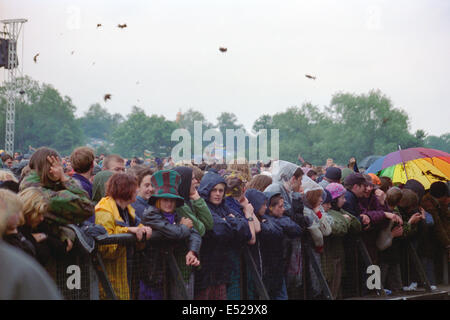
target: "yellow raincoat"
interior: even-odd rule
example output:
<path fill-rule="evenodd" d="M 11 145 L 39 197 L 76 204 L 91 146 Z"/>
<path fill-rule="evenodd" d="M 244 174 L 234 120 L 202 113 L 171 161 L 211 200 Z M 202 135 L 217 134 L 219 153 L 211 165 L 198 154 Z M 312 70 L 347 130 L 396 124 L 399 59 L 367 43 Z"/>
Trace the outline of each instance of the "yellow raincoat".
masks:
<path fill-rule="evenodd" d="M 127 257 L 126 246 L 115 244 L 111 245 L 102 245 L 99 247 L 99 251 L 102 257 L 108 277 L 115 292 L 118 298 L 122 300 L 129 300 L 130 296 L 127 275 Z M 124 222 L 119 213 L 115 200 L 108 196 L 101 199 L 95 208 L 95 223 L 104 226 L 108 233 L 109 234 L 120 234 L 128 232 L 128 227 L 124 227 L 117 224 L 116 221 L 120 222 Z M 128 206 L 128 211 L 131 219 L 135 220 L 135 211 L 130 204 Z M 100 299 L 106 299 L 106 295 L 103 289 L 100 287 Z"/>

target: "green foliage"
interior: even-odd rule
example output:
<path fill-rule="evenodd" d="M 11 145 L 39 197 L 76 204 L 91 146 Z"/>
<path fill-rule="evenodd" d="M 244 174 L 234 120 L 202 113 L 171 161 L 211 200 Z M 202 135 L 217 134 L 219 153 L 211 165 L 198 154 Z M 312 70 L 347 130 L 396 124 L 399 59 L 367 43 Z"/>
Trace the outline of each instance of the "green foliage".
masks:
<path fill-rule="evenodd" d="M 194 140 L 194 121 L 203 121 L 203 133 L 210 128 L 217 128 L 226 139 L 226 129 L 244 129 L 243 125 L 238 123 L 238 118 L 232 113 L 224 112 L 219 115 L 216 125 L 207 122 L 205 117 L 201 112 L 191 109 L 181 115 L 177 122 L 170 121 L 161 116 L 145 114 L 144 110 L 134 107 L 131 113 L 125 118 L 119 114 L 111 114 L 99 104 L 92 104 L 80 119 L 76 119 L 74 114 L 76 109 L 69 97 L 62 97 L 58 91 L 50 85 L 40 83 L 28 77 L 18 79 L 19 89 L 26 92 L 20 96 L 17 92 L 16 110 L 15 149 L 27 153 L 29 144 L 34 147 L 47 146 L 54 148 L 64 155 L 70 154 L 73 149 L 86 143 L 87 139 L 102 140 L 104 144 L 97 148 L 96 154 L 118 153 L 125 157 L 142 156 L 145 149 L 150 150 L 157 156 L 167 156 L 179 141 L 171 141 L 171 133 L 178 128 L 186 128 Z M 337 163 L 346 164 L 349 158 L 353 156 L 360 160 L 369 155 L 384 155 L 398 149 L 399 144 L 403 149 L 422 146 L 450 152 L 450 133 L 438 136 L 427 136 L 423 130 L 418 130 L 413 134 L 408 131 L 409 119 L 407 113 L 394 107 L 390 99 L 378 91 L 371 91 L 367 94 L 336 93 L 332 98 L 330 105 L 322 110 L 310 103 L 306 103 L 299 107 L 294 106 L 273 115 L 262 115 L 254 122 L 253 129 L 256 133 L 262 129 L 279 129 L 279 158 L 295 162 L 299 154 L 307 161 L 320 165 L 324 164 L 328 157 L 332 157 Z M 7 83 L 0 87 L 0 148 L 4 149 L 6 97 L 7 88 L 11 85 Z M 268 130 L 269 146 L 270 151 L 270 130 Z M 210 142 L 202 143 L 203 147 Z"/>
<path fill-rule="evenodd" d="M 84 113 L 84 116 L 78 119 L 81 128 L 86 136 L 90 138 L 94 138 L 101 139 L 109 141 L 114 130 L 124 119 L 122 115 L 116 113 L 115 115 L 110 114 L 106 108 L 102 108 L 100 104 L 96 103 L 96 104 L 91 105 L 88 111 Z"/>
<path fill-rule="evenodd" d="M 234 130 L 239 129 L 243 129 L 245 130 L 243 125 L 242 124 L 238 124 L 238 120 L 236 115 L 232 113 L 226 112 L 222 112 L 217 118 L 217 122 L 216 126 L 220 131 L 225 140 L 226 134 L 226 129 L 232 129 Z"/>
<path fill-rule="evenodd" d="M 178 123 L 179 127 L 182 128 L 186 129 L 190 132 L 192 137 L 194 136 L 194 122 L 197 121 L 201 121 L 202 123 L 202 128 L 203 132 L 208 129 L 212 127 L 212 124 L 207 121 L 205 116 L 200 112 L 192 109 L 193 108 L 189 108 L 186 112 L 182 114 Z"/>
<path fill-rule="evenodd" d="M 299 154 L 307 161 L 320 165 L 325 164 L 326 159 L 332 157 L 337 163 L 346 164 L 349 158 L 353 156 L 359 159 L 375 154 L 383 155 L 398 149 L 399 144 L 403 149 L 423 146 L 425 134 L 424 130 L 418 130 L 413 136 L 408 130 L 408 115 L 402 110 L 394 108 L 391 101 L 379 91 L 371 91 L 367 94 L 356 95 L 348 93 L 336 93 L 332 98 L 330 106 L 321 112 L 318 107 L 308 103 L 303 104 L 301 108 L 295 107 L 288 108 L 285 112 L 278 113 L 273 116 L 264 115 L 256 120 L 253 127 L 255 131 L 264 128 L 276 128 L 280 130 L 280 158 L 295 162 Z"/>
<path fill-rule="evenodd" d="M 425 147 L 430 148 L 436 149 L 444 151 L 448 153 L 450 153 L 450 133 L 445 133 L 447 134 L 443 134 L 440 136 L 434 136 L 432 135 L 425 138 L 424 143 Z"/>
<path fill-rule="evenodd" d="M 73 149 L 84 143 L 84 136 L 75 118 L 74 113 L 76 109 L 69 97 L 62 97 L 58 91 L 50 85 L 46 84 L 40 84 L 28 77 L 19 79 L 20 86 L 19 89 L 26 92 L 22 95 L 17 95 L 16 102 L 15 150 L 27 151 L 29 145 L 36 148 L 42 146 L 47 146 L 55 149 L 64 155 L 70 154 Z M 0 145 L 4 146 L 5 134 L 5 129 L 6 97 L 7 88 L 11 84 L 6 84 L 0 88 Z"/>
<path fill-rule="evenodd" d="M 422 146 L 423 132 L 418 132 L 416 137 L 408 132 L 409 118 L 405 111 L 394 108 L 391 101 L 379 91 L 371 91 L 368 94 L 354 95 L 346 93 L 341 93 L 334 95 L 331 102 L 331 106 L 327 110 L 329 114 L 335 116 L 336 121 L 341 130 L 339 135 L 338 145 L 342 145 L 350 151 L 347 154 L 347 159 L 339 157 L 339 161 L 345 161 L 351 156 L 361 159 L 369 155 L 378 154 L 384 155 L 390 152 L 397 150 L 399 145 L 404 149 L 412 147 L 417 147 Z"/>
<path fill-rule="evenodd" d="M 155 156 L 166 155 L 170 155 L 171 148 L 177 143 L 171 141 L 171 134 L 178 127 L 175 122 L 167 120 L 162 116 L 153 115 L 150 117 L 145 114 L 144 110 L 134 106 L 132 111 L 127 117 L 126 121 L 120 123 L 112 136 L 114 147 L 112 151 L 126 157 L 138 156 L 142 156 L 145 149 L 147 149 L 155 152 Z"/>

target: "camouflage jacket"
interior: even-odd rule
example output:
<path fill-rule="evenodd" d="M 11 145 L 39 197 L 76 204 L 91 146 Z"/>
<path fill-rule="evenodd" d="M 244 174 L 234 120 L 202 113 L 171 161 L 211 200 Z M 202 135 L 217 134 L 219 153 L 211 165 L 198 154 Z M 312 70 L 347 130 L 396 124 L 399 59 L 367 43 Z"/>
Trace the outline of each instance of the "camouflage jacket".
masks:
<path fill-rule="evenodd" d="M 67 181 L 63 183 L 59 182 L 48 185 L 42 185 L 40 178 L 35 171 L 31 171 L 22 181 L 19 188 L 20 191 L 30 187 L 38 187 L 45 193 L 49 200 L 49 211 L 45 214 L 45 218 L 62 225 L 81 223 L 93 215 L 95 211 L 95 205 L 90 199 L 88 194 L 75 180 L 71 178 Z"/>

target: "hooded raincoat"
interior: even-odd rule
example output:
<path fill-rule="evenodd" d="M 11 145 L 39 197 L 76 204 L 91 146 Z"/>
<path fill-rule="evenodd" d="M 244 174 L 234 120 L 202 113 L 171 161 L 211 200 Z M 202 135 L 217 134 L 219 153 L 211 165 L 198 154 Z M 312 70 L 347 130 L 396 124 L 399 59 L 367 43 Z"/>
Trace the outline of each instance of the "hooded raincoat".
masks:
<path fill-rule="evenodd" d="M 260 247 L 262 259 L 262 269 L 263 281 L 266 286 L 271 299 L 278 299 L 283 296 L 282 292 L 285 281 L 285 277 L 291 257 L 287 253 L 288 239 L 300 238 L 302 234 L 302 228 L 287 216 L 277 217 L 269 215 L 269 208 L 263 217 L 260 217 L 261 231 L 257 237 L 260 242 Z M 270 192 L 264 192 L 269 204 L 271 198 L 280 193 Z"/>
<path fill-rule="evenodd" d="M 224 284 L 228 284 L 230 280 L 230 247 L 239 244 L 243 244 L 251 239 L 251 233 L 247 221 L 239 216 L 225 204 L 225 198 L 218 206 L 209 201 L 211 191 L 217 184 L 226 184 L 225 180 L 219 175 L 213 172 L 207 172 L 201 182 L 198 190 L 200 195 L 205 201 L 211 213 L 213 220 L 213 228 L 205 233 L 200 253 L 201 268 L 195 273 L 195 289 L 196 293 L 207 288 Z M 230 217 L 230 212 L 236 217 Z"/>

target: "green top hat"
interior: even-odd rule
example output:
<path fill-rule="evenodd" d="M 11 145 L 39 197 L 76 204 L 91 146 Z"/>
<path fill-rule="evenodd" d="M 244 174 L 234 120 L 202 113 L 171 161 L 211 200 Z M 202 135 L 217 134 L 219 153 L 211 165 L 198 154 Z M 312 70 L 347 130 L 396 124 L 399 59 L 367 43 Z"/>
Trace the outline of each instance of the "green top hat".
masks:
<path fill-rule="evenodd" d="M 181 181 L 181 177 L 179 173 L 173 170 L 161 170 L 154 173 L 151 178 L 151 183 L 155 191 L 155 193 L 150 197 L 149 202 L 150 205 L 155 205 L 156 201 L 161 198 L 174 199 L 176 200 L 176 207 L 184 206 L 184 199 L 178 193 L 178 187 Z"/>

